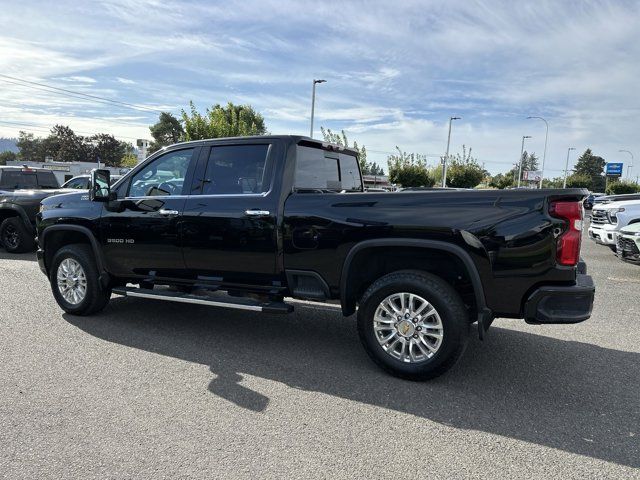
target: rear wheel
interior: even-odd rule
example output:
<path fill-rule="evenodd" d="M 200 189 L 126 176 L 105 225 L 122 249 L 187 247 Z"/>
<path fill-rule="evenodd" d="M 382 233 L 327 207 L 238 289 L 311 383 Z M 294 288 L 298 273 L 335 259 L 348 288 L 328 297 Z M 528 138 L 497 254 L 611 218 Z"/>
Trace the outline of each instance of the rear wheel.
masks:
<path fill-rule="evenodd" d="M 12 217 L 4 220 L 0 225 L 0 239 L 6 250 L 11 253 L 21 253 L 34 250 L 35 246 L 35 241 L 32 234 L 30 235 L 22 219 L 18 217 Z"/>
<path fill-rule="evenodd" d="M 383 276 L 371 285 L 362 297 L 358 311 L 358 331 L 364 348 L 375 363 L 395 376 L 411 380 L 425 380 L 439 376 L 453 366 L 463 353 L 468 339 L 469 322 L 465 306 L 456 291 L 442 279 L 429 273 L 417 271 L 400 271 Z"/>
<path fill-rule="evenodd" d="M 79 315 L 88 315 L 102 310 L 109 301 L 111 292 L 109 288 L 105 289 L 100 285 L 99 274 L 93 256 L 93 252 L 89 246 L 84 244 L 74 244 L 63 247 L 54 254 L 50 276 L 50 281 L 53 294 L 60 307 L 68 313 Z"/>

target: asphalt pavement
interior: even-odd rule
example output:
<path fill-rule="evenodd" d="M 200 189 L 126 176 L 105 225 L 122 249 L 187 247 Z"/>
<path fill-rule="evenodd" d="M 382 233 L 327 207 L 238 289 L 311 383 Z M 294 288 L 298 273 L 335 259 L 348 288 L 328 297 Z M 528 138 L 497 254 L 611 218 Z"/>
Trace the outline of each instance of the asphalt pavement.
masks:
<path fill-rule="evenodd" d="M 354 317 L 344 318 L 332 307 L 314 308 L 298 302 L 293 315 L 254 315 L 243 312 L 114 296 L 105 311 L 89 318 L 67 315 L 58 308 L 32 254 L 13 255 L 0 251 L 0 479 L 83 478 L 537 478 L 640 478 L 640 267 L 619 262 L 606 247 L 597 246 L 584 237 L 583 254 L 598 289 L 592 319 L 574 326 L 530 326 L 521 321 L 497 319 L 483 343 L 473 334 L 464 358 L 447 374 L 429 383 L 412 383 L 391 377 L 376 368 L 358 343 Z"/>

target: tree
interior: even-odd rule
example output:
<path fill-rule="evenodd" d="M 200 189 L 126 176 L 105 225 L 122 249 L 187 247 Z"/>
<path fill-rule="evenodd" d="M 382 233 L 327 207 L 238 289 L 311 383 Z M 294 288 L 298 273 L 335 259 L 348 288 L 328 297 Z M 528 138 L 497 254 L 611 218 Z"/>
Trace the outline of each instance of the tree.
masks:
<path fill-rule="evenodd" d="M 210 138 L 261 135 L 267 134 L 264 118 L 249 105 L 235 105 L 229 101 L 226 107 L 216 104 L 210 110 L 208 107 L 204 115 L 199 113 L 191 100 L 189 113 L 182 109 L 182 118 L 184 125 L 184 140 L 198 140 Z"/>
<path fill-rule="evenodd" d="M 610 195 L 635 193 L 640 192 L 640 184 L 634 183 L 627 181 L 610 181 L 607 186 L 605 193 Z"/>
<path fill-rule="evenodd" d="M 491 187 L 501 189 L 509 188 L 514 186 L 514 180 L 513 175 L 510 171 L 506 173 L 502 173 L 492 176 L 489 185 Z"/>
<path fill-rule="evenodd" d="M 45 155 L 52 156 L 55 161 L 68 162 L 77 161 L 86 161 L 87 154 L 89 153 L 83 137 L 76 135 L 70 127 L 61 125 L 55 125 L 51 130 L 50 135 L 44 139 L 42 143 Z"/>
<path fill-rule="evenodd" d="M 14 161 L 18 159 L 18 155 L 14 152 L 10 151 L 2 151 L 4 152 L 0 152 L 0 165 L 6 165 L 8 161 Z"/>
<path fill-rule="evenodd" d="M 520 169 L 519 164 L 517 164 L 507 172 L 496 175 L 492 177 L 489 183 L 491 187 L 503 189 L 517 186 L 518 180 L 518 176 L 520 173 Z M 538 171 L 538 156 L 534 153 L 529 154 L 527 151 L 524 151 L 521 158 L 522 166 L 522 172 L 527 171 Z"/>
<path fill-rule="evenodd" d="M 383 169 L 376 162 L 367 162 L 367 152 L 365 146 L 360 147 L 355 140 L 352 148 L 359 152 L 359 157 L 360 167 L 363 175 L 384 175 Z M 349 143 L 345 131 L 341 130 L 340 134 L 334 132 L 321 126 L 321 132 L 325 142 L 336 144 L 345 147 L 349 147 Z"/>
<path fill-rule="evenodd" d="M 455 188 L 475 188 L 488 174 L 471 154 L 471 148 L 467 151 L 466 147 L 464 144 L 462 155 L 458 153 L 450 160 L 447 169 L 447 186 Z M 436 170 L 441 172 L 441 168 L 436 168 Z M 442 174 L 440 172 L 440 179 Z"/>
<path fill-rule="evenodd" d="M 120 167 L 128 168 L 132 168 L 136 166 L 138 162 L 138 158 L 137 157 L 134 153 L 130 152 L 125 154 L 122 158 L 120 162 Z"/>
<path fill-rule="evenodd" d="M 35 137 L 33 133 L 28 133 L 24 131 L 20 131 L 16 145 L 19 149 L 18 158 L 22 161 L 44 161 L 44 155 L 42 149 L 42 139 Z"/>
<path fill-rule="evenodd" d="M 575 173 L 567 178 L 566 184 L 568 188 L 590 188 L 592 184 L 592 179 L 588 176 L 583 174 L 579 174 Z"/>
<path fill-rule="evenodd" d="M 591 184 L 587 187 L 592 191 L 600 191 L 604 190 L 605 179 L 603 178 L 604 169 L 606 162 L 602 157 L 594 155 L 589 147 L 579 158 L 574 169 L 575 174 L 587 176 L 591 179 Z"/>
<path fill-rule="evenodd" d="M 133 147 L 125 142 L 122 142 L 116 139 L 113 135 L 107 134 L 97 134 L 90 137 L 89 140 L 91 143 L 91 153 L 89 161 L 99 161 L 107 166 L 116 167 L 120 166 L 123 158 L 125 154 L 133 152 Z"/>
<path fill-rule="evenodd" d="M 404 152 L 396 145 L 397 154 L 389 155 L 387 160 L 388 164 L 389 177 L 390 183 L 398 184 L 405 188 L 410 187 L 430 187 L 434 185 L 434 180 L 429 174 L 427 166 L 426 156 L 418 154 Z"/>
<path fill-rule="evenodd" d="M 153 153 L 163 147 L 169 145 L 179 142 L 183 137 L 185 133 L 179 119 L 169 112 L 162 112 L 157 123 L 149 127 L 151 135 L 155 140 L 151 142 L 149 149 L 149 153 Z"/>

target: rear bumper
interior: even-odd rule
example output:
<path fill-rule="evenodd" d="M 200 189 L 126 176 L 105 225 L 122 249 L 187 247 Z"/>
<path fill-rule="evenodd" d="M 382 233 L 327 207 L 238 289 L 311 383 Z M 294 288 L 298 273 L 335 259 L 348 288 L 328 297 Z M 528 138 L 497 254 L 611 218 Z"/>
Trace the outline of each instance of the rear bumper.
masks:
<path fill-rule="evenodd" d="M 579 272 L 576 277 L 576 284 L 572 286 L 543 286 L 534 291 L 525 303 L 524 312 L 525 322 L 535 324 L 563 324 L 578 323 L 586 320 L 591 316 L 595 292 L 595 287 L 591 276 Z"/>

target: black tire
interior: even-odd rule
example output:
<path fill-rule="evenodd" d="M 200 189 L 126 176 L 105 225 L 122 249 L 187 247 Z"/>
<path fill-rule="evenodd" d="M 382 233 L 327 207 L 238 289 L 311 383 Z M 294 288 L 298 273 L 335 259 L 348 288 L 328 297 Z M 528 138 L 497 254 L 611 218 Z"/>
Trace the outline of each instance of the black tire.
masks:
<path fill-rule="evenodd" d="M 99 273 L 94 258 L 92 250 L 89 245 L 83 244 L 71 244 L 63 247 L 54 254 L 50 274 L 50 281 L 53 294 L 58 304 L 65 312 L 76 315 L 89 315 L 102 310 L 106 306 L 109 301 L 111 293 L 110 287 L 104 290 L 100 284 Z M 84 297 L 79 303 L 75 304 L 68 302 L 63 296 L 58 287 L 57 278 L 57 274 L 61 263 L 67 258 L 71 258 L 80 264 L 85 275 L 86 279 L 86 292 Z"/>
<path fill-rule="evenodd" d="M 610 250 L 614 253 L 618 252 L 617 251 L 617 249 L 616 245 L 607 245 Z"/>
<path fill-rule="evenodd" d="M 28 230 L 21 218 L 17 217 L 12 217 L 4 220 L 0 225 L 0 240 L 7 252 L 14 253 L 20 253 L 32 251 L 35 249 L 35 238 Z"/>
<path fill-rule="evenodd" d="M 376 281 L 366 290 L 359 303 L 357 322 L 360 339 L 367 353 L 378 366 L 395 376 L 405 379 L 417 381 L 434 378 L 444 373 L 454 365 L 464 352 L 468 341 L 470 322 L 466 309 L 458 293 L 442 279 L 426 272 L 405 270 L 387 274 Z M 416 294 L 428 301 L 437 311 L 441 319 L 443 331 L 442 343 L 433 356 L 418 363 L 407 363 L 393 357 L 384 350 L 376 338 L 373 320 L 378 305 L 390 294 L 404 292 Z"/>

